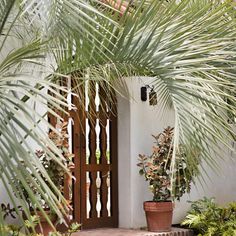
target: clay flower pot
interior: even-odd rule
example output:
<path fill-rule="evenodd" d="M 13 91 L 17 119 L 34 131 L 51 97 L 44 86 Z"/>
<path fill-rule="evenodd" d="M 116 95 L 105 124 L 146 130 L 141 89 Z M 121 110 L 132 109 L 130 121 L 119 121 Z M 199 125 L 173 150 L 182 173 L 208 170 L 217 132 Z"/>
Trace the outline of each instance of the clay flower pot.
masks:
<path fill-rule="evenodd" d="M 173 212 L 173 203 L 171 202 L 158 202 L 146 201 L 148 202 L 144 202 L 144 209 L 146 214 L 146 218 L 148 227 L 148 230 L 152 232 L 166 232 L 171 231 L 172 220 Z"/>
<path fill-rule="evenodd" d="M 52 227 L 48 222 L 41 212 L 38 212 L 38 217 L 39 215 L 40 219 L 41 228 L 40 225 L 37 225 L 35 228 L 36 233 L 40 234 L 40 233 L 44 235 L 44 236 L 48 236 L 50 232 L 53 232 L 54 231 Z M 55 214 L 51 214 L 51 212 L 49 211 L 45 211 L 47 214 L 53 225 L 55 225 L 55 224 L 57 220 L 57 216 Z"/>
<path fill-rule="evenodd" d="M 44 216 L 41 211 L 37 211 L 37 216 L 39 216 L 40 222 L 40 224 L 36 225 L 35 228 L 35 232 L 38 234 L 43 234 L 44 236 L 48 236 L 50 232 L 53 232 L 54 230 L 50 224 L 48 222 Z M 45 212 L 51 221 L 54 226 L 57 220 L 57 216 L 54 214 L 53 214 L 48 210 L 45 211 Z M 23 211 L 23 215 L 22 215 L 24 220 L 27 220 L 27 218 L 24 212 Z M 35 215 L 35 212 L 32 211 L 31 216 Z M 28 229 L 31 231 L 32 233 L 32 229 Z"/>

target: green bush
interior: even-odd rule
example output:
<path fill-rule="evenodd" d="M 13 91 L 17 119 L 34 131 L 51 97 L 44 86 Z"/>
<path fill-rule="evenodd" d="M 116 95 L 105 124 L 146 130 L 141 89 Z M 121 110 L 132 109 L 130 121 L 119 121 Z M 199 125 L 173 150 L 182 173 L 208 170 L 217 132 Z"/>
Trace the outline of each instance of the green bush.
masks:
<path fill-rule="evenodd" d="M 37 216 L 31 216 L 30 220 L 25 220 L 24 225 L 20 226 L 16 225 L 0 225 L 0 235 L 3 236 L 44 236 L 41 234 L 33 233 L 27 234 L 23 233 L 22 230 L 25 227 L 31 231 L 34 231 L 35 226 L 39 224 L 39 217 Z M 81 225 L 77 223 L 72 223 L 68 229 L 67 232 L 63 233 L 57 232 L 59 231 L 51 232 L 50 231 L 49 236 L 71 236 L 73 233 L 78 232 Z"/>
<path fill-rule="evenodd" d="M 182 224 L 183 225 L 187 226 L 195 231 L 196 235 L 201 236 L 236 236 L 236 202 L 232 202 L 225 207 L 222 207 L 216 204 L 214 198 L 207 199 L 206 197 L 197 201 L 191 202 L 191 208 Z"/>

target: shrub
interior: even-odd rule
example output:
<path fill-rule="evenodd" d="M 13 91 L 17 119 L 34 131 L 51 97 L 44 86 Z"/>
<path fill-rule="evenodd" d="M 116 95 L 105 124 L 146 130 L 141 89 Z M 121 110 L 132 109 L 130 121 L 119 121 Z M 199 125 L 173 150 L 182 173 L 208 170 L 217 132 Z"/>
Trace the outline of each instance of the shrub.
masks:
<path fill-rule="evenodd" d="M 225 207 L 218 206 L 215 202 L 214 198 L 207 199 L 206 197 L 200 200 L 191 202 L 191 209 L 188 213 L 185 219 L 181 224 L 193 229 L 197 235 L 202 236 L 236 236 L 236 202 L 232 202 Z"/>
<path fill-rule="evenodd" d="M 187 166 L 186 160 L 186 156 L 184 151 L 183 146 L 179 146 L 175 156 L 175 167 L 172 169 L 173 146 L 173 142 L 174 128 L 167 127 L 164 131 L 156 136 L 153 135 L 156 144 L 153 148 L 153 153 L 149 156 L 143 155 L 139 155 L 139 161 L 138 165 L 140 169 L 139 173 L 144 176 L 149 183 L 150 189 L 153 194 L 153 201 L 166 201 L 172 198 L 179 200 L 182 195 L 186 192 L 190 192 L 190 185 L 193 180 L 193 172 L 191 172 Z"/>

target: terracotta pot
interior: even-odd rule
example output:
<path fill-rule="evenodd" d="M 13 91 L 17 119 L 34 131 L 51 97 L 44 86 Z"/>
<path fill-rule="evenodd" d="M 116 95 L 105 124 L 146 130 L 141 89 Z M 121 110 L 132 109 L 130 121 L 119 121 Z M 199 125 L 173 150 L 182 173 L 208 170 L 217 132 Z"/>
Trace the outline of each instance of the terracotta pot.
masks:
<path fill-rule="evenodd" d="M 40 224 L 35 227 L 35 231 L 37 234 L 41 234 L 45 236 L 48 236 L 50 232 L 53 232 L 54 230 L 50 224 L 48 222 L 44 216 L 40 211 L 37 211 L 37 215 L 39 216 L 40 220 Z M 57 216 L 53 214 L 52 215 L 50 211 L 45 210 L 45 212 L 48 216 L 54 226 L 55 227 L 56 227 L 55 224 L 57 220 Z M 26 217 L 23 213 L 23 218 L 26 219 Z M 33 215 L 35 214 L 33 211 L 31 215 Z"/>
<path fill-rule="evenodd" d="M 51 231 L 52 233 L 54 229 L 52 227 L 48 222 L 44 216 L 43 216 L 41 212 L 38 212 L 38 216 L 40 217 L 40 222 L 41 226 L 39 225 L 38 224 L 35 228 L 36 233 L 40 233 L 44 235 L 44 236 L 48 236 Z M 57 219 L 56 215 L 50 213 L 50 211 L 45 211 L 47 214 L 49 218 L 54 226 L 55 228 L 55 224 L 57 220 Z"/>
<path fill-rule="evenodd" d="M 144 202 L 144 209 L 146 214 L 146 218 L 148 227 L 148 230 L 152 232 L 166 232 L 171 231 L 172 218 L 173 214 L 173 203 L 171 202 L 154 202 L 148 201 L 150 202 Z"/>

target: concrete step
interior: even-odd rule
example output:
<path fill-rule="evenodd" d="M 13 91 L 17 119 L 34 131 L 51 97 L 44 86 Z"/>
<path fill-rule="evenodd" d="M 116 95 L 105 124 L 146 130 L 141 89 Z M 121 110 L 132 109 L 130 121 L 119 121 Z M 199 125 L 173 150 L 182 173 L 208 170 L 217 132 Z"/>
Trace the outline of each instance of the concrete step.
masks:
<path fill-rule="evenodd" d="M 149 232 L 145 230 L 140 230 L 120 229 L 101 229 L 87 230 L 81 231 L 77 233 L 73 234 L 73 236 L 193 236 L 193 232 L 192 231 L 187 229 L 177 228 L 173 227 L 171 231 L 169 232 L 155 233 L 157 232 Z"/>

